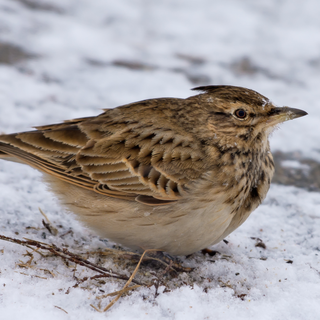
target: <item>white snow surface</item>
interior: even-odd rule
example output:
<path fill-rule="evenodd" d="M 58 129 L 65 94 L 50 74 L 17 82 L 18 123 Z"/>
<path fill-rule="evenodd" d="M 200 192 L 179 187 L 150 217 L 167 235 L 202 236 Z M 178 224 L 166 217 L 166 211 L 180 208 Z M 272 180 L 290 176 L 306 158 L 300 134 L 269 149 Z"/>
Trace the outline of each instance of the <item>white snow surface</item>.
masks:
<path fill-rule="evenodd" d="M 279 106 L 286 105 L 307 111 L 310 115 L 286 123 L 271 135 L 272 150 L 299 151 L 307 157 L 320 161 L 320 21 L 319 16 L 320 2 L 316 0 L 244 0 L 240 1 L 232 0 L 161 0 L 94 0 L 0 0 L 0 42 L 14 45 L 35 56 L 16 64 L 0 64 L 0 130 L 7 133 L 28 130 L 32 126 L 56 123 L 62 120 L 99 114 L 101 110 L 144 99 L 169 96 L 182 98 L 191 95 L 190 88 L 205 84 L 229 84 L 251 88 L 266 96 Z M 141 287 L 121 299 L 106 313 L 98 313 L 89 304 L 97 305 L 96 296 L 102 293 L 77 287 L 65 292 L 77 282 L 72 273 L 59 258 L 46 260 L 35 253 L 36 261 L 32 268 L 19 268 L 16 264 L 29 259 L 25 254 L 28 249 L 12 243 L 0 241 L 0 320 L 31 319 L 242 319 L 320 319 L 320 194 L 288 186 L 272 185 L 266 199 L 244 224 L 227 238 L 228 244 L 221 242 L 213 248 L 222 254 L 211 258 L 197 253 L 188 259 L 181 257 L 184 264 L 197 267 L 192 273 L 179 275 L 196 279 L 193 283 L 164 293 L 164 287 L 159 288 L 159 296 L 154 297 L 154 288 Z M 0 160 L 0 234 L 20 239 L 27 238 L 74 248 L 74 239 L 81 243 L 82 252 L 113 246 L 98 238 L 57 205 L 57 201 L 42 182 L 40 173 L 26 166 Z M 43 227 L 38 207 L 44 211 L 53 224 L 61 226 L 60 235 L 72 228 L 74 237 L 54 237 Z M 116 60 L 143 63 L 150 68 L 132 69 L 115 65 Z M 122 289 L 124 282 L 110 280 L 102 288 L 107 293 Z M 238 72 L 239 61 L 249 61 L 255 67 L 249 72 Z M 95 274 L 80 268 L 76 272 L 78 277 Z M 266 248 L 256 247 L 257 238 L 261 238 Z M 190 81 L 193 76 L 201 78 L 197 84 Z M 48 274 L 44 269 L 52 270 L 55 276 Z"/>

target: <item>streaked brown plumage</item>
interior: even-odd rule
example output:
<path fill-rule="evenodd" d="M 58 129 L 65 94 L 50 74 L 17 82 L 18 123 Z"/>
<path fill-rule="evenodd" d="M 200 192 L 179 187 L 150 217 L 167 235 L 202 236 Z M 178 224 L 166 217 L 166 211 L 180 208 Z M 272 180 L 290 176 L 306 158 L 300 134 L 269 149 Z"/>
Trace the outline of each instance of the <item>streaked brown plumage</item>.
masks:
<path fill-rule="evenodd" d="M 252 90 L 230 86 L 209 86 L 196 88 L 204 93 L 185 99 L 166 98 L 146 100 L 107 110 L 98 116 L 72 120 L 59 124 L 37 127 L 35 131 L 4 135 L 0 135 L 0 158 L 25 163 L 45 173 L 45 178 L 58 198 L 86 224 L 102 236 L 129 247 L 145 249 L 159 249 L 174 255 L 188 254 L 217 243 L 242 224 L 266 196 L 273 174 L 274 166 L 269 147 L 268 136 L 275 126 L 281 122 L 306 115 L 306 112 L 297 109 L 275 107 L 267 98 Z"/>

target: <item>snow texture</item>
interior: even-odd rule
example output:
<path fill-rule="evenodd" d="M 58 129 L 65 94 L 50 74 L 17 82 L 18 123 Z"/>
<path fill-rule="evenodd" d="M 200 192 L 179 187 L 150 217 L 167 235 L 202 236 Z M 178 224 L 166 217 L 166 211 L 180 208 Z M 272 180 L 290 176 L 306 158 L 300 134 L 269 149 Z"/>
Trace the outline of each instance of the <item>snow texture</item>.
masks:
<path fill-rule="evenodd" d="M 286 123 L 273 133 L 271 140 L 272 150 L 299 151 L 305 156 L 320 161 L 320 106 L 320 3 L 316 0 L 245 0 L 241 1 L 193 0 L 114 0 L 0 0 L 0 130 L 7 133 L 28 130 L 32 126 L 54 123 L 71 118 L 97 115 L 100 110 L 144 99 L 169 96 L 182 98 L 191 95 L 190 88 L 206 84 L 230 84 L 251 88 L 265 95 L 275 103 L 305 110 L 310 115 Z M 121 298 L 107 313 L 98 313 L 89 304 L 97 305 L 96 297 L 100 290 L 76 288 L 66 291 L 76 283 L 75 278 L 93 274 L 81 267 L 73 272 L 58 258 L 46 259 L 35 253 L 31 269 L 17 266 L 31 257 L 24 255 L 28 249 L 11 243 L 0 241 L 0 319 L 9 320 L 22 319 L 168 319 L 320 319 L 320 194 L 288 186 L 272 185 L 266 200 L 239 229 L 213 248 L 222 254 L 211 257 L 196 253 L 188 259 L 181 257 L 183 263 L 197 268 L 190 274 L 185 273 L 178 276 L 187 283 L 165 293 L 164 286 L 160 287 L 158 297 L 154 297 L 154 288 L 142 287 Z M 21 239 L 27 238 L 68 247 L 70 251 L 77 253 L 112 247 L 111 243 L 103 241 L 94 235 L 63 210 L 42 182 L 40 173 L 26 166 L 0 160 L 0 234 Z M 73 235 L 53 236 L 43 227 L 38 207 L 44 211 L 53 224 L 60 225 L 59 235 L 72 229 Z M 100 288 L 106 293 L 122 289 L 124 281 L 107 281 Z M 6 45 L 13 50 L 5 57 Z M 111 260 L 107 267 L 116 268 Z M 130 276 L 128 270 L 121 271 Z"/>

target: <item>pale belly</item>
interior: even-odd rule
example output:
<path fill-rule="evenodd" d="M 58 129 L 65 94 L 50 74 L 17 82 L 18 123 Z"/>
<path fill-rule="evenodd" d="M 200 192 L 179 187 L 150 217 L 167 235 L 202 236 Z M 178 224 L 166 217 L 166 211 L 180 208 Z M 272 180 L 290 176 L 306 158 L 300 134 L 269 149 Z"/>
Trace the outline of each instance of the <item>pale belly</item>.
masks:
<path fill-rule="evenodd" d="M 225 204 L 221 195 L 205 201 L 201 200 L 195 201 L 194 199 L 179 201 L 169 205 L 153 207 L 136 202 L 121 200 L 104 196 L 88 190 L 83 189 L 55 179 L 48 179 L 52 188 L 59 197 L 62 203 L 90 228 L 96 231 L 100 236 L 133 249 L 158 249 L 173 255 L 186 255 L 210 246 L 221 240 L 222 235 L 229 225 L 233 217 L 231 206 Z"/>

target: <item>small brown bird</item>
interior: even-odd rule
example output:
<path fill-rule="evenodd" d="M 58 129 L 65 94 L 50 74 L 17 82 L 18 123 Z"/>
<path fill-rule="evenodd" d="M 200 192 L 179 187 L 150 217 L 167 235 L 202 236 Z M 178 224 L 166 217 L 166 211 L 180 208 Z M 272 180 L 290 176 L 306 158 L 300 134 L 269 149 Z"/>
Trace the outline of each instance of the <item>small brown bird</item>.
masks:
<path fill-rule="evenodd" d="M 63 123 L 38 127 L 33 131 L 0 136 L 0 158 L 27 164 L 43 172 L 52 190 L 67 208 L 77 214 L 80 220 L 93 229 L 101 236 L 134 249 L 157 249 L 173 255 L 186 255 L 217 243 L 241 225 L 260 204 L 267 194 L 274 171 L 274 164 L 267 137 L 279 123 L 306 115 L 304 111 L 287 107 L 279 108 L 272 104 L 267 98 L 252 90 L 231 86 L 207 86 L 193 89 L 203 93 L 185 99 L 165 98 L 146 100 L 106 110 L 98 116 L 71 120 Z"/>

